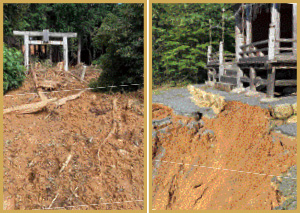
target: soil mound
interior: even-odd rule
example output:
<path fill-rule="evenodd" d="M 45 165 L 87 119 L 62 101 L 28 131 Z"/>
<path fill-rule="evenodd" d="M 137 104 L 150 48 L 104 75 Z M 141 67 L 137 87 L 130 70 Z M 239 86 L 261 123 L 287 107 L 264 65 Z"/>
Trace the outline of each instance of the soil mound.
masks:
<path fill-rule="evenodd" d="M 143 92 L 141 91 L 124 94 L 102 94 L 85 91 L 81 96 L 58 107 L 50 107 L 36 113 L 26 114 L 11 113 L 3 116 L 4 125 L 4 209 L 60 209 L 81 210 L 118 209 L 143 209 L 144 163 L 143 120 Z M 79 93 L 71 90 L 88 86 L 64 72 L 49 69 L 37 73 L 39 79 L 51 80 L 60 82 L 60 90 L 68 90 L 63 92 L 46 93 L 47 98 L 60 98 Z M 8 95 L 17 95 L 4 97 L 4 108 L 40 101 L 38 96 L 18 96 L 19 93 L 35 92 L 33 80 L 29 75 L 26 81 L 20 89 L 8 93 Z M 94 71 L 87 70 L 86 80 L 98 75 Z"/>
<path fill-rule="evenodd" d="M 280 176 L 296 163 L 296 139 L 279 136 L 270 131 L 270 114 L 268 110 L 233 101 L 227 103 L 224 110 L 214 119 L 179 117 L 171 113 L 169 109 L 163 106 L 159 109 L 157 105 L 153 108 L 160 112 L 158 118 L 153 111 L 153 119 L 157 119 L 163 118 L 163 110 L 167 116 L 172 114 L 172 121 L 168 126 L 154 129 L 157 134 L 153 138 L 153 149 L 156 153 L 153 157 L 153 169 L 156 173 L 153 182 L 153 209 L 160 210 L 166 209 L 175 210 L 234 209 L 256 210 L 261 209 L 273 209 L 282 203 L 282 198 L 275 186 L 270 183 L 273 175 Z M 160 151 L 163 147 L 164 152 Z M 165 133 L 160 130 L 164 129 Z"/>

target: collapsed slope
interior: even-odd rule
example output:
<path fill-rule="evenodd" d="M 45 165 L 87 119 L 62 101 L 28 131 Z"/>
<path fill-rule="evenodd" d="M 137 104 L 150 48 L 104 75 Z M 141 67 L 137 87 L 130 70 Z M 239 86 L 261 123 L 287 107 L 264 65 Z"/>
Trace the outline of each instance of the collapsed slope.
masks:
<path fill-rule="evenodd" d="M 168 116 L 171 119 L 160 126 L 154 126 L 153 143 L 153 209 L 160 210 L 164 209 L 181 210 L 202 209 L 249 209 L 253 210 L 264 209 L 273 209 L 286 199 L 280 195 L 277 185 L 271 182 L 272 175 L 280 176 L 296 163 L 296 139 L 289 138 L 270 131 L 270 115 L 268 110 L 234 101 L 227 103 L 223 111 L 214 119 L 201 118 L 201 115 L 195 114 L 195 118 L 186 117 L 174 115 L 170 109 L 158 104 L 153 104 L 153 118 L 158 120 Z"/>
<path fill-rule="evenodd" d="M 143 120 L 143 91 L 130 93 L 109 95 L 85 91 L 79 98 L 67 102 L 63 105 L 58 107 L 47 106 L 44 110 L 29 114 L 12 113 L 3 115 L 4 129 L 4 148 L 3 152 L 4 158 L 4 209 L 18 210 L 47 209 L 95 210 L 104 209 L 143 209 L 144 163 Z M 60 72 L 50 69 L 37 71 L 38 79 L 57 81 L 61 84 L 56 90 L 69 90 L 88 87 L 81 82 L 64 72 Z M 15 94 L 35 92 L 34 84 L 32 79 L 29 75 L 22 87 L 9 93 L 13 97 L 8 96 L 4 97 L 4 108 L 38 101 L 39 97 L 30 95 L 20 96 Z M 56 93 L 52 92 L 46 94 L 47 98 L 59 98 L 78 93 L 78 91 L 62 91 Z M 99 74 L 92 70 L 88 70 L 85 78 L 90 78 Z"/>

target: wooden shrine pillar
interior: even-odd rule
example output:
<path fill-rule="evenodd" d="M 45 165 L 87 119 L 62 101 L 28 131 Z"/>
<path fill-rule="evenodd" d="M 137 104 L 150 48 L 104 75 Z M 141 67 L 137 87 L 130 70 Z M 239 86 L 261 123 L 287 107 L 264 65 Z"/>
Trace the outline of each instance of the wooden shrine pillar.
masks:
<path fill-rule="evenodd" d="M 254 68 L 251 66 L 250 67 L 250 90 L 252 91 L 256 91 L 255 80 L 256 76 L 256 72 Z"/>
<path fill-rule="evenodd" d="M 81 62 L 81 37 L 79 37 L 78 39 L 78 43 L 77 58 L 77 64 L 80 64 Z"/>
<path fill-rule="evenodd" d="M 272 66 L 271 69 L 268 69 L 267 84 L 267 97 L 269 98 L 273 98 L 274 96 L 275 83 L 276 67 L 274 66 Z"/>
<path fill-rule="evenodd" d="M 29 45 L 29 35 L 24 35 L 24 44 L 25 48 L 24 57 L 24 64 L 27 71 L 28 71 L 29 67 L 29 50 L 30 52 Z"/>
<path fill-rule="evenodd" d="M 209 63 L 211 58 L 212 50 L 212 46 L 208 46 L 207 59 L 207 63 Z"/>
<path fill-rule="evenodd" d="M 219 78 L 220 80 L 222 75 L 223 77 L 224 71 L 224 45 L 222 41 L 220 42 L 219 51 Z"/>
<path fill-rule="evenodd" d="M 240 15 L 236 15 L 235 30 L 235 47 L 236 59 L 237 63 L 241 57 L 240 53 L 242 52 L 242 48 L 241 50 L 240 46 L 243 45 L 243 38 L 241 26 L 241 22 L 242 20 Z"/>
<path fill-rule="evenodd" d="M 275 25 L 275 53 L 276 55 L 280 53 L 280 41 L 279 43 L 280 35 L 280 8 L 281 4 L 277 4 L 279 3 L 275 4 L 275 12 L 276 10 L 275 17 L 276 18 Z"/>
<path fill-rule="evenodd" d="M 279 53 L 279 43 L 276 44 L 276 39 L 278 42 L 278 40 L 280 36 L 280 21 L 279 10 L 278 12 L 279 7 L 277 3 L 273 3 L 271 6 L 271 21 L 269 31 L 268 54 L 268 58 L 269 60 L 273 60 L 275 57 L 275 55 Z"/>
<path fill-rule="evenodd" d="M 68 71 L 68 46 L 67 37 L 63 37 L 63 47 L 64 63 L 64 70 L 67 71 Z"/>
<path fill-rule="evenodd" d="M 297 40 L 297 4 L 293 4 L 293 39 L 296 40 Z M 297 41 L 294 41 L 293 44 L 293 55 L 297 56 Z"/>
<path fill-rule="evenodd" d="M 246 43 L 247 45 L 252 43 L 252 8 L 250 4 L 247 4 L 246 11 Z M 248 47 L 247 46 L 246 51 L 249 51 L 250 49 L 250 47 Z M 249 55 L 251 55 L 250 53 Z"/>
<path fill-rule="evenodd" d="M 53 55 L 52 46 L 49 47 L 49 51 L 50 57 L 49 58 L 51 62 L 52 64 L 53 62 L 53 58 L 52 53 Z"/>
<path fill-rule="evenodd" d="M 213 78 L 213 82 L 215 85 L 216 81 L 216 76 L 217 72 L 216 72 L 215 68 L 212 68 Z"/>

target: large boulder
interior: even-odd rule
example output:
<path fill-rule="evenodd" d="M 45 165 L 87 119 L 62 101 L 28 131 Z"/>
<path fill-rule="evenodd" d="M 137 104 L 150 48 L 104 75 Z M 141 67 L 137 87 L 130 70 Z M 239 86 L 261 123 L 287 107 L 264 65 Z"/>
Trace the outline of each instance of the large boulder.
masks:
<path fill-rule="evenodd" d="M 192 96 L 191 98 L 194 103 L 201 108 L 210 107 L 212 108 L 215 114 L 219 114 L 224 108 L 224 107 L 226 104 L 225 98 L 224 97 L 217 94 L 213 94 L 200 89 L 201 88 L 195 88 L 195 87 L 190 85 L 188 88 L 189 92 L 193 95 Z"/>
<path fill-rule="evenodd" d="M 290 118 L 288 118 L 286 122 L 289 124 L 290 123 L 297 123 L 297 115 L 295 115 L 291 116 Z"/>
<path fill-rule="evenodd" d="M 286 119 L 293 115 L 294 113 L 294 111 L 292 105 L 288 104 L 282 104 L 280 105 L 276 105 L 273 109 L 273 117 L 280 119 Z"/>

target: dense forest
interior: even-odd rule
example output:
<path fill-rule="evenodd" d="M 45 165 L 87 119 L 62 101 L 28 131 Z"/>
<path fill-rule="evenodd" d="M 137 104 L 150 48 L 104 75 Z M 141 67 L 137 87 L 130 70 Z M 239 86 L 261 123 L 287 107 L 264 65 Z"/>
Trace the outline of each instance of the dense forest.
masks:
<path fill-rule="evenodd" d="M 77 33 L 77 38 L 72 38 L 68 39 L 69 51 L 69 65 L 75 65 L 82 62 L 88 65 L 95 64 L 99 65 L 103 70 L 102 77 L 92 84 L 98 86 L 116 85 L 127 83 L 139 83 L 143 82 L 144 30 L 144 8 L 143 4 L 4 4 L 4 18 L 3 24 L 5 51 L 7 53 L 4 57 L 4 84 L 8 78 L 17 78 L 23 70 L 19 67 L 17 72 L 13 63 L 5 64 L 13 58 L 16 50 L 21 50 L 23 43 L 23 37 L 13 35 L 13 30 L 26 31 L 42 31 L 47 28 L 51 32 L 73 32 Z M 62 46 L 52 46 L 52 62 L 60 62 L 63 58 Z M 35 56 L 40 60 L 50 59 L 49 50 L 43 52 L 40 48 L 36 50 Z M 17 87 L 7 82 L 7 89 Z M 8 72 L 13 72 L 13 75 L 7 77 Z M 18 60 L 22 60 L 18 55 Z M 20 83 L 15 82 L 17 86 Z"/>
<path fill-rule="evenodd" d="M 230 52 L 234 52 L 234 10 L 232 4 L 153 4 L 152 17 L 153 35 L 152 40 L 153 44 L 152 48 L 153 70 L 153 85 L 169 84 L 173 86 L 180 84 L 191 83 L 198 83 L 203 82 L 206 78 L 206 72 L 205 68 L 207 57 L 207 49 L 210 42 L 209 33 L 210 26 L 209 21 L 211 18 L 212 34 L 211 38 L 213 49 L 216 50 L 219 48 L 219 43 L 222 38 L 222 9 L 225 8 L 224 17 L 224 35 L 225 51 Z"/>

